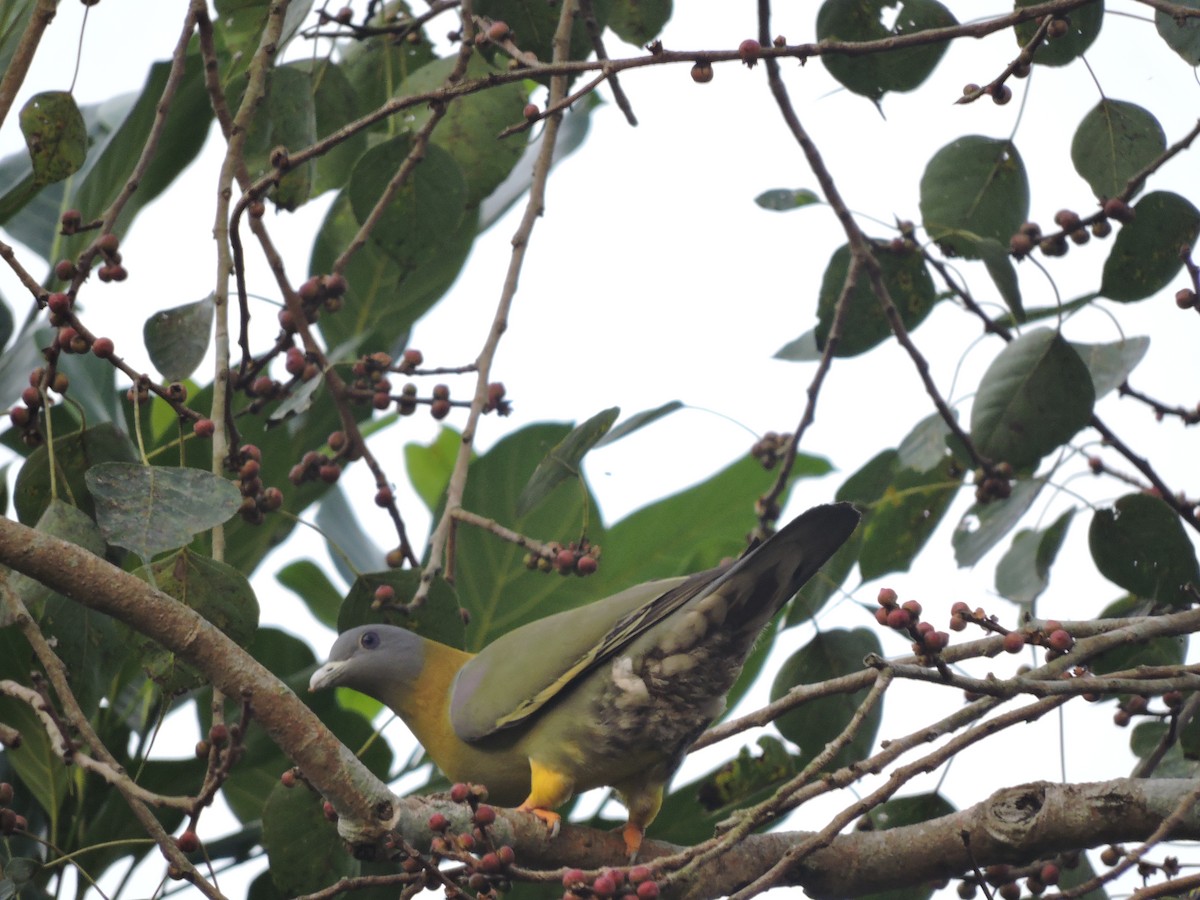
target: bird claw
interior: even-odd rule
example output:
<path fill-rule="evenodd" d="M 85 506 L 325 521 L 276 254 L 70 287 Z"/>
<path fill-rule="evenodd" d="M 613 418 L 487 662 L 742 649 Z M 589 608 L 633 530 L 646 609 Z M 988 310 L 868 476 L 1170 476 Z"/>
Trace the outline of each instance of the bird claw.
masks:
<path fill-rule="evenodd" d="M 541 820 L 546 826 L 551 838 L 557 837 L 561 828 L 561 815 L 551 810 L 533 807 L 522 806 L 518 809 L 530 813 Z"/>
<path fill-rule="evenodd" d="M 622 830 L 630 865 L 636 861 L 644 836 L 644 828 L 632 822 L 627 822 Z"/>

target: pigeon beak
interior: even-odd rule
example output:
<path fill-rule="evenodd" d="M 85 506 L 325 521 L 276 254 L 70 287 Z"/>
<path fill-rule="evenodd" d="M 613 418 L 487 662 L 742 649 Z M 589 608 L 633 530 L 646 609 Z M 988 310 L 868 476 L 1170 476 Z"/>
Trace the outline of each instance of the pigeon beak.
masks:
<path fill-rule="evenodd" d="M 345 666 L 345 661 L 329 661 L 316 670 L 311 677 L 308 688 L 309 692 L 313 692 L 336 685 L 340 680 L 342 670 Z"/>

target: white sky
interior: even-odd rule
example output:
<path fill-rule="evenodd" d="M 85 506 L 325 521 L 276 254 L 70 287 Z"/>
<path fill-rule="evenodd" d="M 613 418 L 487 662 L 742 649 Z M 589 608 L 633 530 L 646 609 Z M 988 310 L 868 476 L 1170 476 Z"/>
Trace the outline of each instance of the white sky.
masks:
<path fill-rule="evenodd" d="M 615 404 L 627 415 L 676 398 L 698 406 L 588 457 L 588 473 L 607 522 L 705 477 L 747 451 L 756 433 L 793 430 L 814 367 L 771 360 L 779 346 L 813 327 L 818 286 L 828 257 L 844 240 L 826 206 L 779 214 L 758 210 L 752 199 L 765 188 L 817 187 L 768 95 L 763 70 L 723 63 L 709 85 L 693 85 L 685 65 L 637 70 L 621 78 L 642 125 L 630 129 L 611 102 L 594 113 L 590 139 L 552 176 L 545 215 L 538 223 L 493 377 L 505 382 L 516 413 L 508 420 L 484 419 L 480 446 L 534 421 L 582 419 Z M 1032 183 L 1033 217 L 1047 223 L 1061 206 L 1089 213 L 1094 199 L 1070 165 L 1069 147 L 1077 123 L 1100 97 L 1085 66 L 1036 70 L 1009 105 L 952 105 L 964 83 L 990 81 L 1017 52 L 1010 34 L 953 45 L 928 83 L 913 94 L 885 97 L 882 118 L 869 101 L 840 90 L 818 61 L 783 64 L 795 105 L 853 210 L 881 221 L 918 218 L 917 187 L 925 162 L 940 147 L 964 133 L 1006 137 L 1021 115 L 1016 137 Z M 126 323 L 110 332 L 123 355 L 139 364 L 140 323 L 153 311 L 197 299 L 213 288 L 211 200 L 220 162 L 220 145 L 212 139 L 179 188 L 143 213 L 121 246 L 131 274 L 126 285 L 87 287 L 90 314 Z M 889 345 L 834 367 L 803 450 L 828 456 L 840 471 L 826 479 L 798 484 L 793 511 L 830 498 L 843 479 L 881 449 L 895 445 L 931 408 L 904 353 Z M 1116 0 L 1088 60 L 1106 96 L 1142 104 L 1158 116 L 1171 143 L 1193 126 L 1200 94 L 1193 72 L 1162 44 L 1141 6 Z M 91 10 L 76 96 L 81 105 L 140 88 L 148 63 L 168 55 L 183 17 L 185 0 L 107 0 Z M 1193 315 L 1179 312 L 1170 299 L 1183 277 L 1161 296 L 1106 313 L 1101 303 L 1066 324 L 1069 340 L 1114 341 L 1124 333 L 1151 335 L 1151 352 L 1131 380 L 1171 404 L 1197 401 Z M 417 327 L 413 340 L 430 364 L 455 365 L 471 361 L 487 334 L 517 221 L 512 214 L 480 240 L 453 291 Z M 949 533 L 971 501 L 966 489 L 912 572 L 884 579 L 903 596 L 919 598 L 940 628 L 960 598 L 1011 618 L 1016 610 L 993 596 L 995 553 L 972 571 L 955 568 Z M 1001 783 L 978 775 L 990 762 L 1007 782 L 1062 778 L 1057 719 L 1028 727 L 950 768 L 943 789 L 960 806 L 981 800 Z M 942 391 L 968 416 L 969 398 L 1000 342 L 979 341 L 976 320 L 943 303 L 914 334 Z M 1110 396 L 1097 412 L 1140 452 L 1149 453 L 1169 484 L 1193 494 L 1194 439 L 1172 421 L 1157 426 L 1143 408 Z M 1087 512 L 1077 516 L 1039 612 L 1063 618 L 1091 616 L 1121 592 L 1095 574 L 1086 550 Z M 730 49 L 755 32 L 754 3 L 681 1 L 663 39 L 670 49 Z M 1126 734 L 1105 732 L 1103 754 L 1089 728 L 1112 713 L 1072 705 L 1061 726 L 1067 778 L 1084 782 L 1128 774 Z M 15 111 L 33 90 L 67 88 L 82 6 L 64 2 L 25 88 L 0 134 L 0 154 L 21 148 Z M 321 653 L 330 636 L 317 627 L 298 629 L 304 608 L 273 584 L 272 572 L 299 555 L 325 555 L 320 544 L 305 537 L 269 557 L 257 581 L 265 622 L 304 632 Z M 325 211 L 324 197 L 295 215 L 267 216 L 295 284 L 303 278 L 314 228 Z M 1048 264 L 1064 300 L 1094 288 L 1111 240 L 1077 248 Z M 897 736 L 915 728 L 913 710 L 952 709 L 959 701 L 947 691 L 912 689 L 909 702 L 891 702 L 879 737 Z M 415 416 L 376 440 L 376 451 L 403 488 L 400 448 L 437 433 L 428 417 Z M 813 39 L 816 4 L 780 4 L 773 29 L 793 42 Z M 1200 185 L 1194 154 L 1184 154 L 1151 182 L 1149 189 L 1174 189 L 1196 200 Z M 1019 267 L 1027 308 L 1053 303 L 1053 288 L 1030 264 Z M 855 604 L 843 602 L 822 617 L 821 628 L 872 625 Z M 1124 494 L 1120 485 L 1086 479 L 1068 485 L 1098 502 Z M 1004 13 L 1006 3 L 950 2 L 958 18 Z M 841 804 L 806 806 L 790 824 L 816 828 Z M 1044 526 L 1075 498 L 1047 494 L 1033 509 Z M 997 303 L 980 265 L 960 267 L 976 296 Z M 22 312 L 27 301 L 8 271 L 0 271 L 0 292 Z M 275 295 L 265 267 L 253 265 L 249 291 Z M 422 507 L 412 498 L 402 501 L 413 534 L 423 534 Z M 366 501 L 362 518 L 381 535 L 389 532 L 385 516 Z M 371 497 L 370 479 L 363 472 L 343 480 L 352 495 Z M 206 815 L 201 837 L 219 837 L 221 824 Z M 902 654 L 906 642 L 884 635 L 885 649 Z M 723 757 L 710 749 L 691 775 Z M 989 666 L 1007 673 L 1016 661 L 997 660 Z M 403 745 L 403 727 L 393 724 L 388 734 Z M 612 42 L 613 57 L 637 52 Z M 870 602 L 878 584 L 853 595 Z M 941 772 L 918 786 L 932 790 Z"/>

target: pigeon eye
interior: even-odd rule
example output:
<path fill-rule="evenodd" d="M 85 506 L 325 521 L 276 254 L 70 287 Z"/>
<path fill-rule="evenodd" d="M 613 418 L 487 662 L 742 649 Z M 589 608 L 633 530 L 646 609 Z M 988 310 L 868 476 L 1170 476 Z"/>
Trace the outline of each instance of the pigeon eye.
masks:
<path fill-rule="evenodd" d="M 374 649 L 379 646 L 380 640 L 378 633 L 371 631 L 366 631 L 360 638 L 359 645 L 368 650 Z"/>

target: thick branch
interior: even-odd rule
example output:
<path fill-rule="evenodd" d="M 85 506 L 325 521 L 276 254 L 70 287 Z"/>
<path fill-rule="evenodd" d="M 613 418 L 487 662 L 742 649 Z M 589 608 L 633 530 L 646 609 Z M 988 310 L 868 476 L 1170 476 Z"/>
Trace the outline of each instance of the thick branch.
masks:
<path fill-rule="evenodd" d="M 382 831 L 394 814 L 390 792 L 335 738 L 289 688 L 217 628 L 186 606 L 81 547 L 0 517 L 0 561 L 85 606 L 112 616 L 155 640 L 204 673 L 227 696 L 245 699 L 252 707 L 254 718 L 296 763 L 346 820 L 362 822 L 368 833 Z"/>

